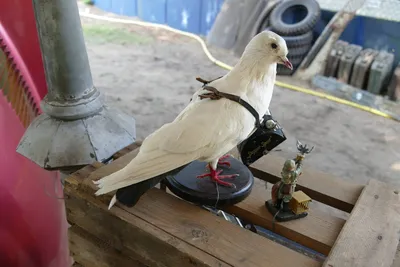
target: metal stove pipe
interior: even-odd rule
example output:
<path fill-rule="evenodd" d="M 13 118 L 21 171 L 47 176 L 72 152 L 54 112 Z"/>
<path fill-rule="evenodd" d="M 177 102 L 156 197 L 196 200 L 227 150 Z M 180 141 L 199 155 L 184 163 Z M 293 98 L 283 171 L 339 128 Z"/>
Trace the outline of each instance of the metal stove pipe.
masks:
<path fill-rule="evenodd" d="M 136 136 L 135 119 L 115 109 L 111 109 L 103 104 L 102 96 L 93 83 L 79 15 L 77 0 L 33 0 L 35 16 L 46 77 L 48 92 L 41 104 L 43 113 L 32 122 L 26 131 L 17 148 L 17 152 L 30 159 L 43 168 L 50 170 L 60 170 L 65 173 L 70 173 L 82 167 L 95 161 L 104 162 L 119 150 L 135 142 Z"/>
<path fill-rule="evenodd" d="M 93 114 L 97 112 L 103 107 L 99 91 L 94 87 L 87 53 L 86 49 L 80 20 L 78 6 L 76 1 L 54 0 L 33 0 L 33 4 L 46 76 L 46 80 L 48 88 L 48 94 L 45 98 L 42 107 L 43 111 L 51 116 L 63 119 L 76 119 L 85 117 Z"/>

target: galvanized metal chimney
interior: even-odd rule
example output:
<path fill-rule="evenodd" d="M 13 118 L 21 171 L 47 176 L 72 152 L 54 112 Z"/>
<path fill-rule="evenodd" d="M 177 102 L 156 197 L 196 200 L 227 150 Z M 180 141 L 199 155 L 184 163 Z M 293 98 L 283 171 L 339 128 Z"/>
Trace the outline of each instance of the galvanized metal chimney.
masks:
<path fill-rule="evenodd" d="M 33 4 L 46 76 L 48 92 L 41 104 L 43 113 L 33 121 L 26 131 L 17 148 L 17 152 L 30 159 L 45 169 L 69 172 L 96 161 L 104 161 L 108 159 L 117 151 L 134 142 L 136 138 L 135 119 L 117 110 L 105 106 L 102 96 L 93 84 L 91 72 L 80 20 L 77 0 L 33 0 Z"/>

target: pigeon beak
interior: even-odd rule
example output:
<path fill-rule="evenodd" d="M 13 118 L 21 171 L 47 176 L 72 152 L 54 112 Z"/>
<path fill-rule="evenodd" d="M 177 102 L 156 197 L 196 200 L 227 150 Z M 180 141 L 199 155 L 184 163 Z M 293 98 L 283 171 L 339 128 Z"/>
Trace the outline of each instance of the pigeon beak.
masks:
<path fill-rule="evenodd" d="M 293 70 L 293 66 L 291 62 L 288 60 L 286 56 L 280 58 L 281 60 L 280 64 L 283 64 L 284 65 L 291 70 Z"/>

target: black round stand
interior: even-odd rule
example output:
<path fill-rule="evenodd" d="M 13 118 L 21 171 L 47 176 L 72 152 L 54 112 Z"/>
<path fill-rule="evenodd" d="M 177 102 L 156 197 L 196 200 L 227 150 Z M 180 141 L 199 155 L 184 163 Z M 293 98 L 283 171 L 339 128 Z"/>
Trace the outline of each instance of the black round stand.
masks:
<path fill-rule="evenodd" d="M 167 176 L 165 182 L 168 188 L 176 195 L 185 200 L 196 204 L 221 207 L 222 206 L 235 204 L 245 199 L 250 194 L 254 181 L 254 177 L 248 168 L 238 160 L 232 157 L 230 157 L 225 160 L 231 163 L 230 167 L 219 165 L 218 168 L 224 170 L 220 175 L 239 174 L 238 177 L 222 180 L 233 184 L 237 187 L 228 187 L 221 185 L 217 185 L 210 177 L 200 178 L 196 176 L 209 172 L 206 162 L 195 161 L 191 163 L 174 176 Z"/>

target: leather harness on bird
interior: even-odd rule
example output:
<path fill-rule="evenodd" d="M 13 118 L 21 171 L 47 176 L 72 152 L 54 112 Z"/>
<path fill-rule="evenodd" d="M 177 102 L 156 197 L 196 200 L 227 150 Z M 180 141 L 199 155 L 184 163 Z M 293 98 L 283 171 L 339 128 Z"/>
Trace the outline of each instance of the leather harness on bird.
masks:
<path fill-rule="evenodd" d="M 203 89 L 211 92 L 199 95 L 200 99 L 203 99 L 208 98 L 214 100 L 218 100 L 222 98 L 225 98 L 238 103 L 248 110 L 255 118 L 255 125 L 258 129 L 260 127 L 260 123 L 259 116 L 258 112 L 247 102 L 240 97 L 236 95 L 225 93 L 219 91 L 215 88 L 207 85 L 211 82 L 221 78 L 222 76 L 218 78 L 210 81 L 203 80 L 202 78 L 197 78 L 195 79 L 203 83 Z"/>
<path fill-rule="evenodd" d="M 243 163 L 248 166 L 276 147 L 281 143 L 286 140 L 286 136 L 284 135 L 283 130 L 270 114 L 265 114 L 263 117 L 263 121 L 261 124 L 258 112 L 247 102 L 239 96 L 218 91 L 215 87 L 208 86 L 208 84 L 222 77 L 222 76 L 212 80 L 208 81 L 198 77 L 195 79 L 203 84 L 203 89 L 209 91 L 209 93 L 200 94 L 199 97 L 201 100 L 207 98 L 213 100 L 218 100 L 222 98 L 225 98 L 235 102 L 241 105 L 249 111 L 255 117 L 255 125 L 256 131 L 253 132 L 250 137 L 245 140 L 238 145 L 238 149 L 240 153 Z M 272 126 L 266 123 L 272 121 L 273 121 Z"/>

